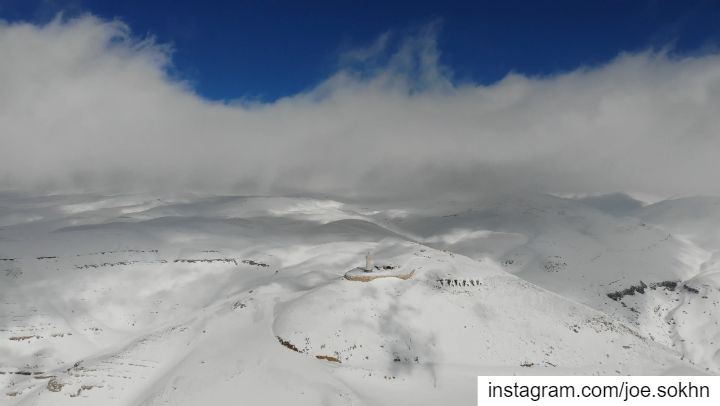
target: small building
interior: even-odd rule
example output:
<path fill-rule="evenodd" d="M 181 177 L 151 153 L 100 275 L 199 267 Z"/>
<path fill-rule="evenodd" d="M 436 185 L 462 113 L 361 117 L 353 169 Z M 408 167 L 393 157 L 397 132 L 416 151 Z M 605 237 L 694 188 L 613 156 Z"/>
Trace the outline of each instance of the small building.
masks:
<path fill-rule="evenodd" d="M 408 270 L 398 266 L 390 265 L 378 266 L 374 264 L 374 259 L 372 253 L 368 252 L 365 258 L 365 267 L 357 267 L 347 272 L 344 276 L 345 279 L 353 281 L 369 282 L 375 279 L 382 278 L 393 277 L 405 280 L 411 278 L 414 274 L 415 270 Z"/>

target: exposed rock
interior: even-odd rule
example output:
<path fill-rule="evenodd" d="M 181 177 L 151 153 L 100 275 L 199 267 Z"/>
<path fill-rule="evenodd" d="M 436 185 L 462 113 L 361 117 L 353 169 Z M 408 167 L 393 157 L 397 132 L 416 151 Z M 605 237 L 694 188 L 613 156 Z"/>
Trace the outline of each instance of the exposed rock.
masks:
<path fill-rule="evenodd" d="M 57 378 L 53 378 L 47 382 L 47 389 L 52 392 L 59 392 L 63 389 L 64 384 L 60 382 Z"/>

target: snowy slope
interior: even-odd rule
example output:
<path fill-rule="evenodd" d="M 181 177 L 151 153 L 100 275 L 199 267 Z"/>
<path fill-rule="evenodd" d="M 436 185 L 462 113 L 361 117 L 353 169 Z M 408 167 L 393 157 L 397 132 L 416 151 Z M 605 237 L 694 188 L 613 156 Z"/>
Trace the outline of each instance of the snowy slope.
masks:
<path fill-rule="evenodd" d="M 718 328 L 708 328 L 708 303 L 717 303 L 716 267 L 709 265 L 698 271 L 707 250 L 639 219 L 619 217 L 577 200 L 538 196 L 467 205 L 360 205 L 325 199 L 297 198 L 175 196 L 30 196 L 5 192 L 0 197 L 0 379 L 3 404 L 192 404 L 243 400 L 252 403 L 334 404 L 473 403 L 476 374 L 658 374 L 672 370 L 717 372 L 715 346 Z M 366 283 L 342 279 L 343 273 L 363 263 L 365 252 L 373 250 L 377 263 L 415 272 L 410 280 L 387 278 Z M 701 293 L 655 288 L 615 301 L 606 295 L 641 281 L 649 284 L 672 279 L 699 287 Z"/>
<path fill-rule="evenodd" d="M 714 255 L 707 243 L 712 227 L 705 225 L 704 234 L 687 224 L 707 224 L 692 218 L 692 212 L 698 210 L 697 203 L 689 209 L 680 204 L 665 217 L 676 222 L 662 221 L 650 217 L 660 203 L 645 207 L 622 194 L 605 197 L 567 199 L 551 196 L 528 196 L 521 198 L 488 200 L 464 210 L 453 212 L 422 211 L 396 220 L 395 224 L 413 237 L 434 247 L 460 253 L 476 259 L 491 258 L 501 263 L 505 270 L 556 293 L 599 310 L 632 326 L 643 335 L 668 346 L 681 348 L 703 371 L 720 371 L 717 342 L 714 338 L 696 340 L 682 332 L 684 323 L 689 323 L 713 336 L 717 329 L 718 286 L 706 281 L 698 283 L 701 274 L 710 270 L 708 260 Z M 689 312 L 697 321 L 681 320 L 686 302 L 694 298 L 701 300 L 703 310 Z M 711 208 L 706 207 L 698 214 L 709 224 L 720 222 L 720 215 L 710 216 Z M 687 349 L 688 345 L 706 347 L 699 357 Z M 701 287 L 708 288 L 704 295 L 695 293 Z M 697 198 L 702 201 L 715 202 L 709 198 Z M 676 221 L 682 215 L 685 222 Z"/>

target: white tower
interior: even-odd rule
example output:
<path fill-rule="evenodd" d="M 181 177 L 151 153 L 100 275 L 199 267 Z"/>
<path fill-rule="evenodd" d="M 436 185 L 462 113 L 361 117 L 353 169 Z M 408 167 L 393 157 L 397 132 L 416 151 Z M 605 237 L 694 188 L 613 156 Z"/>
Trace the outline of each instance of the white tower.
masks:
<path fill-rule="evenodd" d="M 373 258 L 371 252 L 368 252 L 366 256 L 366 259 L 365 272 L 372 272 L 374 269 L 373 262 Z"/>

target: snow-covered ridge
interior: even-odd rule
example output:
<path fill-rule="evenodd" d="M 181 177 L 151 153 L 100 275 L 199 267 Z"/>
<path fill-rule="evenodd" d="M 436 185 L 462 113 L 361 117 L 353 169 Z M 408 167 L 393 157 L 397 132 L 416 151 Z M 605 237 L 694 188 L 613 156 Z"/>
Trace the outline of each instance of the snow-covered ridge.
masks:
<path fill-rule="evenodd" d="M 690 210 L 679 200 L 642 206 L 617 197 L 591 200 L 540 195 L 493 200 L 466 206 L 361 204 L 324 199 L 278 197 L 32 196 L 0 193 L 0 398 L 3 404 L 191 404 L 245 400 L 250 403 L 337 404 L 473 403 L 476 374 L 661 374 L 665 372 L 720 373 L 720 270 L 714 232 L 720 222 L 720 206 L 711 198 L 689 200 Z M 358 282 L 344 279 L 345 272 L 364 264 L 365 253 L 372 252 L 378 266 L 413 276 Z M 715 228 L 691 217 L 700 212 Z"/>

